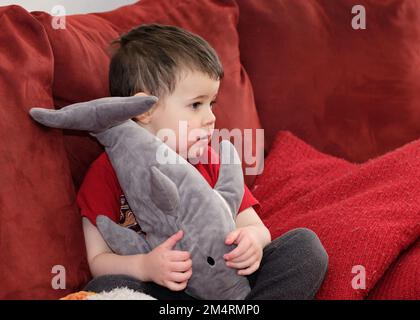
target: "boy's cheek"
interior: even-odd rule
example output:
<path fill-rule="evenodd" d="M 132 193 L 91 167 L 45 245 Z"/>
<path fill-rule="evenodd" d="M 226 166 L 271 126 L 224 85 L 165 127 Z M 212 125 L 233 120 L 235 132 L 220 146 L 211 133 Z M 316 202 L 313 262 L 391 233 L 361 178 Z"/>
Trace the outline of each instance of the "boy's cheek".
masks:
<path fill-rule="evenodd" d="M 202 158 L 206 153 L 207 155 L 207 149 L 208 145 L 202 142 L 197 142 L 189 147 L 188 150 L 188 157 L 191 158 Z"/>

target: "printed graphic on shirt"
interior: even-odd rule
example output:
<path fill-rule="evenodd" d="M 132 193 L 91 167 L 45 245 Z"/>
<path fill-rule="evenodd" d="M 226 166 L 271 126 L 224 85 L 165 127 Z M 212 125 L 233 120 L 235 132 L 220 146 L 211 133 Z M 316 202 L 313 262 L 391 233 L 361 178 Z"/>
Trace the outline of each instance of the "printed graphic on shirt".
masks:
<path fill-rule="evenodd" d="M 126 227 L 138 233 L 141 233 L 145 234 L 136 220 L 134 215 L 126 199 L 124 194 L 120 195 L 120 212 L 119 225 Z"/>

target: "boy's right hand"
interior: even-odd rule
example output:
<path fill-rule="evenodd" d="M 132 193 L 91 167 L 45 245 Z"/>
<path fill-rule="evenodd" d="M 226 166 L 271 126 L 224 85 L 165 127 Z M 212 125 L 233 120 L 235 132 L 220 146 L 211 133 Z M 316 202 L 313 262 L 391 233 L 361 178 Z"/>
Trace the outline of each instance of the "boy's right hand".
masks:
<path fill-rule="evenodd" d="M 185 289 L 192 274 L 192 261 L 190 257 L 190 253 L 186 251 L 172 250 L 175 245 L 183 237 L 183 231 L 180 230 L 169 238 L 164 242 L 147 254 L 144 261 L 145 267 L 148 272 L 150 280 L 173 291 L 180 291 Z"/>

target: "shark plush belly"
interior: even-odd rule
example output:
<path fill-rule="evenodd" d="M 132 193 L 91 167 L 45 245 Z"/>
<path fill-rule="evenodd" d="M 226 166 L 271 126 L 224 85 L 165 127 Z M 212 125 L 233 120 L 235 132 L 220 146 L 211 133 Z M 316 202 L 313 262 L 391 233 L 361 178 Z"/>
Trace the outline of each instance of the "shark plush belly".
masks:
<path fill-rule="evenodd" d="M 194 167 L 159 139 L 130 119 L 147 111 L 156 103 L 157 97 L 150 96 L 105 98 L 74 104 L 58 110 L 31 108 L 30 115 L 38 122 L 49 127 L 89 131 L 105 148 L 132 211 L 147 236 L 144 236 L 117 224 L 105 216 L 97 216 L 97 227 L 110 248 L 116 253 L 122 255 L 129 255 L 149 252 L 179 230 L 184 230 L 184 235 L 174 249 L 189 251 L 191 255 L 193 272 L 186 289 L 187 294 L 200 299 L 243 299 L 251 291 L 247 277 L 237 275 L 236 270 L 226 266 L 223 255 L 233 250 L 234 246 L 226 246 L 224 241 L 228 233 L 235 229 L 235 219 L 243 197 L 244 183 L 240 161 L 235 149 L 229 141 L 222 141 L 220 147 L 220 168 L 218 181 L 213 189 Z M 165 161 L 158 157 L 165 153 Z"/>

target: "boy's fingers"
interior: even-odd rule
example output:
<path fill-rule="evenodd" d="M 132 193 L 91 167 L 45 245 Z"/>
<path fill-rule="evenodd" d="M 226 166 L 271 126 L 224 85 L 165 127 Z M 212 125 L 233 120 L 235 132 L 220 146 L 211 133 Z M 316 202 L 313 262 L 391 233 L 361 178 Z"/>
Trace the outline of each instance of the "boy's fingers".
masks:
<path fill-rule="evenodd" d="M 230 262 L 236 262 L 234 263 L 242 262 L 249 259 L 251 256 L 256 255 L 256 253 L 255 251 L 251 249 L 251 244 L 248 249 L 245 250 L 243 254 L 236 257 L 237 258 L 229 259 Z"/>
<path fill-rule="evenodd" d="M 260 264 L 260 262 L 255 262 L 254 264 L 247 268 L 246 269 L 238 270 L 238 275 L 243 275 L 243 276 L 252 274 L 254 272 L 259 268 Z"/>
<path fill-rule="evenodd" d="M 178 232 L 174 234 L 166 240 L 161 244 L 159 245 L 167 249 L 172 249 L 176 244 L 183 236 L 183 232 L 184 231 L 180 230 Z"/>
<path fill-rule="evenodd" d="M 186 272 L 172 272 L 170 276 L 171 280 L 172 281 L 180 283 L 187 281 L 191 277 L 192 273 L 192 269 L 190 269 Z"/>
<path fill-rule="evenodd" d="M 224 259 L 229 260 L 235 259 L 243 254 L 248 250 L 251 245 L 250 242 L 245 239 L 243 241 L 239 243 L 237 247 L 230 252 L 224 255 Z"/>
<path fill-rule="evenodd" d="M 172 251 L 168 252 L 168 258 L 172 261 L 185 261 L 189 259 L 190 259 L 191 256 L 189 252 L 188 251 L 170 250 Z"/>
<path fill-rule="evenodd" d="M 229 261 L 226 263 L 228 267 L 234 268 L 237 269 L 243 269 L 247 268 L 251 266 L 257 261 L 254 260 L 256 260 L 254 256 L 253 256 L 242 262 L 233 262 Z"/>
<path fill-rule="evenodd" d="M 171 281 L 167 281 L 165 284 L 167 288 L 168 288 L 173 291 L 180 291 L 185 289 L 187 285 L 187 281 L 186 281 L 179 283 Z"/>
<path fill-rule="evenodd" d="M 225 243 L 226 245 L 230 245 L 234 243 L 234 242 L 238 237 L 240 233 L 240 229 L 237 229 L 231 232 L 226 236 Z"/>
<path fill-rule="evenodd" d="M 170 269 L 175 272 L 183 272 L 187 271 L 192 268 L 192 261 L 190 260 L 186 260 L 188 261 L 176 262 L 172 262 L 171 265 Z"/>

